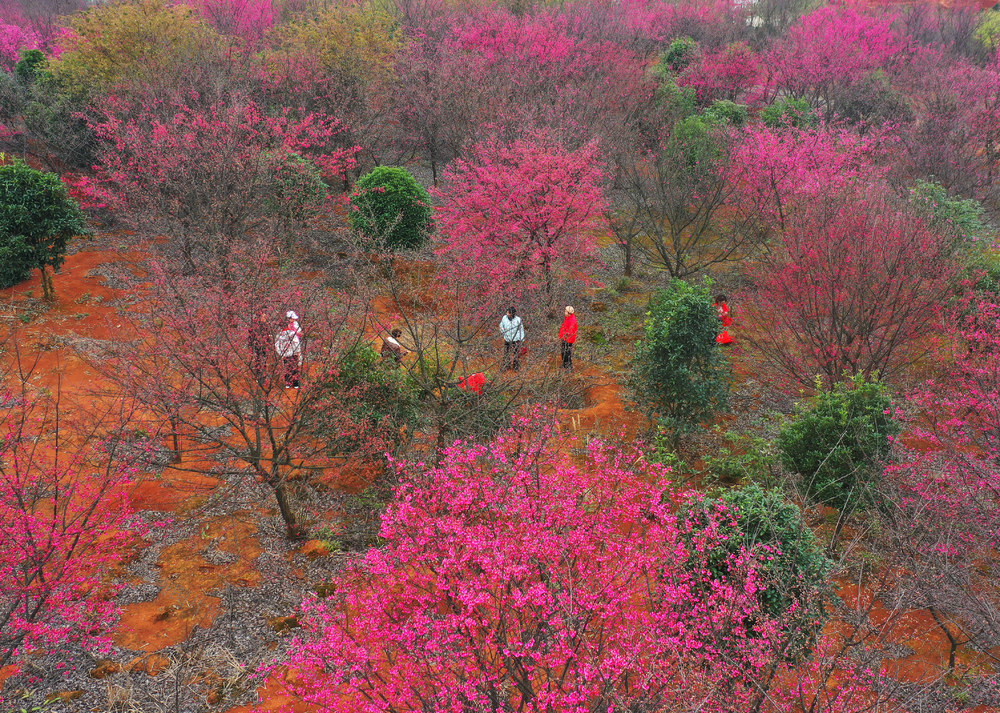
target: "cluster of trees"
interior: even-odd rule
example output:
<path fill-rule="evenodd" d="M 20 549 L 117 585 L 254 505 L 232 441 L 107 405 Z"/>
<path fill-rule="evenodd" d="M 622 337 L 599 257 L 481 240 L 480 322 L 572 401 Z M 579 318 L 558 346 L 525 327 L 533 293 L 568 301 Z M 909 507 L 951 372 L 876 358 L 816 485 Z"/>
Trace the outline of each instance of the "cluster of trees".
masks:
<path fill-rule="evenodd" d="M 304 603 L 305 632 L 293 648 L 291 692 L 327 709 L 654 709 L 860 711 L 912 696 L 880 675 L 874 618 L 859 615 L 832 632 L 831 567 L 856 547 L 879 563 L 872 600 L 929 610 L 950 643 L 951 674 L 963 646 L 989 647 L 999 636 L 994 558 L 997 547 L 999 318 L 993 220 L 1000 212 L 1000 64 L 989 12 L 761 2 L 579 2 L 461 7 L 427 0 L 335 3 L 288 0 L 128 0 L 84 8 L 70 0 L 18 3 L 0 13 L 0 146 L 22 157 L 0 165 L 0 286 L 15 284 L 39 267 L 47 299 L 70 237 L 88 232 L 80 205 L 149 239 L 146 276 L 125 316 L 129 333 L 95 363 L 119 388 L 115 401 L 142 410 L 147 443 L 167 443 L 176 470 L 216 469 L 206 454 L 225 460 L 225 486 L 258 489 L 274 502 L 291 538 L 308 534 L 324 490 L 319 473 L 351 462 L 378 465 L 391 501 L 381 523 L 381 542 L 340 575 L 333 596 Z M 623 276 L 660 274 L 670 283 L 652 296 L 633 367 L 636 392 L 673 450 L 725 406 L 731 378 L 709 280 L 739 284 L 739 340 L 785 391 L 812 393 L 761 449 L 738 487 L 705 496 L 673 486 L 655 448 L 618 448 L 596 441 L 571 460 L 548 412 L 517 409 L 560 396 L 565 380 L 501 371 L 495 343 L 497 317 L 511 303 L 542 318 L 594 280 L 603 235 L 620 249 Z M 144 458 L 117 426 L 74 433 L 69 463 L 43 438 L 46 402 L 14 371 L 0 395 L 0 529 L 15 545 L 0 562 L 0 634 L 0 667 L 34 647 L 105 631 L 113 613 L 102 576 L 140 530 L 120 496 Z M 307 371 L 300 390 L 285 392 L 279 359 L 256 341 L 293 308 L 301 321 Z M 402 369 L 376 355 L 372 340 L 398 325 L 410 356 Z M 837 523 L 825 548 L 807 526 L 801 505 L 834 508 Z M 464 376 L 488 373 L 482 394 L 461 388 Z M 415 443 L 422 463 L 387 460 Z M 915 364 L 936 374 L 934 383 L 919 385 Z M 63 172 L 65 182 L 24 162 Z"/>

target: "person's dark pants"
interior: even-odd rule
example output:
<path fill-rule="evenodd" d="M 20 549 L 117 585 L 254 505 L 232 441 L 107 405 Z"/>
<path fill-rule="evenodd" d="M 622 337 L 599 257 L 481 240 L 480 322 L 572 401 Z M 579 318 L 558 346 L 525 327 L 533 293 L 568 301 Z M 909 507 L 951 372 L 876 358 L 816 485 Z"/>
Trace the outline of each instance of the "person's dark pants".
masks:
<path fill-rule="evenodd" d="M 297 355 L 290 357 L 285 357 L 282 359 L 284 370 L 284 383 L 286 388 L 298 388 L 300 385 L 300 364 Z"/>
<path fill-rule="evenodd" d="M 504 354 L 505 369 L 519 370 L 522 341 L 505 341 Z"/>
<path fill-rule="evenodd" d="M 572 356 L 573 344 L 562 340 L 561 345 L 562 368 L 567 369 L 572 369 L 573 367 Z"/>

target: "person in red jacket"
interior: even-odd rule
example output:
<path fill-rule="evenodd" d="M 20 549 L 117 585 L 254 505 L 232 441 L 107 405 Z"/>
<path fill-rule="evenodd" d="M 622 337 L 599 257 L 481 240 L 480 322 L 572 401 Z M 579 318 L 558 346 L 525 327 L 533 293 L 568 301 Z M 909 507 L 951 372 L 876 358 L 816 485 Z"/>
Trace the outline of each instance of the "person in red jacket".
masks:
<path fill-rule="evenodd" d="M 573 346 L 577 338 L 578 324 L 575 315 L 575 309 L 571 306 L 566 306 L 564 320 L 559 331 L 559 336 L 561 343 L 562 369 L 573 369 L 572 356 Z"/>
<path fill-rule="evenodd" d="M 734 341 L 732 336 L 728 333 L 728 327 L 732 325 L 733 321 L 730 315 L 730 309 L 727 303 L 727 297 L 724 293 L 716 296 L 715 306 L 718 312 L 723 329 L 721 333 L 717 336 L 716 341 L 721 345 L 729 345 Z"/>
<path fill-rule="evenodd" d="M 478 372 L 463 378 L 458 381 L 458 388 L 474 393 L 478 395 L 482 395 L 486 380 L 484 373 Z"/>

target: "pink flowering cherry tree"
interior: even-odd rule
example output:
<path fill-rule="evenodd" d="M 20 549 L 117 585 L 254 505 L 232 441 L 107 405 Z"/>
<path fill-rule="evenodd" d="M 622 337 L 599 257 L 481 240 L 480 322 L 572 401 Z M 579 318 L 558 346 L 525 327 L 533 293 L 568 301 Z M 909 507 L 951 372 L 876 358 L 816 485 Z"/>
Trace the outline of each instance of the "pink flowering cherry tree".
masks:
<path fill-rule="evenodd" d="M 804 205 L 787 223 L 774 247 L 750 268 L 752 287 L 747 299 L 748 340 L 780 375 L 797 385 L 811 386 L 819 374 L 828 385 L 849 375 L 878 373 L 882 378 L 892 378 L 929 349 L 929 339 L 941 325 L 942 307 L 954 291 L 958 271 L 948 238 L 874 184 L 863 190 L 847 190 Z"/>
<path fill-rule="evenodd" d="M 33 31 L 15 24 L 7 24 L 0 17 L 0 71 L 9 72 L 13 70 L 20 58 L 20 51 L 39 48 L 39 39 Z"/>
<path fill-rule="evenodd" d="M 573 276 L 586 276 L 597 251 L 596 235 L 603 225 L 604 198 L 601 186 L 602 171 L 597 159 L 597 147 L 592 143 L 570 151 L 547 135 L 539 134 L 507 143 L 494 139 L 473 146 L 467 159 L 457 159 L 447 173 L 447 186 L 436 194 L 443 202 L 436 215 L 441 237 L 439 252 L 450 262 L 444 270 L 464 275 L 474 268 L 481 274 L 479 294 L 501 300 L 518 299 L 541 286 L 546 306 L 552 306 L 559 286 Z"/>
<path fill-rule="evenodd" d="M 274 23 L 275 8 L 272 0 L 188 0 L 188 4 L 195 8 L 220 32 L 241 38 L 252 46 L 257 44 Z"/>
<path fill-rule="evenodd" d="M 58 407 L 58 399 L 42 399 L 32 396 L 25 377 L 15 377 L 0 387 L 0 543 L 0 668 L 20 662 L 33 651 L 52 652 L 73 641 L 100 650 L 109 644 L 108 632 L 118 613 L 112 597 L 119 587 L 107 578 L 124 559 L 130 546 L 142 532 L 129 505 L 128 488 L 134 472 L 122 441 L 111 436 L 104 426 L 121 426 L 121 422 L 97 418 L 78 428 Z"/>
<path fill-rule="evenodd" d="M 787 34 L 773 45 L 767 65 L 771 69 L 773 90 L 809 100 L 814 105 L 832 113 L 838 112 L 843 91 L 861 82 L 877 70 L 891 71 L 907 57 L 908 44 L 893 31 L 894 13 L 865 13 L 851 5 L 826 5 L 806 15 L 790 28 Z"/>
<path fill-rule="evenodd" d="M 233 241 L 264 234 L 276 217 L 300 216 L 302 220 L 316 214 L 327 194 L 318 176 L 336 179 L 353 164 L 356 148 L 336 147 L 336 136 L 344 129 L 335 118 L 321 114 L 292 112 L 289 108 L 272 115 L 252 100 L 234 95 L 204 108 L 186 100 L 141 102 L 117 97 L 107 98 L 91 125 L 102 144 L 97 169 L 98 181 L 92 186 L 111 207 L 119 209 L 139 230 L 157 230 L 171 238 L 185 266 L 193 268 L 199 251 L 218 251 Z M 294 210 L 285 206 L 304 197 L 310 199 Z M 303 190 L 312 184 L 319 190 Z"/>
<path fill-rule="evenodd" d="M 960 647 L 996 640 L 1000 633 L 1000 591 L 997 587 L 995 553 L 1000 544 L 1000 339 L 1000 306 L 993 295 L 976 299 L 954 325 L 955 353 L 939 378 L 919 386 L 908 397 L 915 412 L 909 434 L 899 445 L 897 462 L 887 470 L 886 479 L 894 489 L 894 499 L 901 525 L 897 544 L 909 575 L 900 589 L 910 595 L 912 606 L 927 608 L 949 642 L 948 670 L 954 672 Z"/>
<path fill-rule="evenodd" d="M 765 585 L 754 553 L 738 548 L 727 559 L 728 578 L 718 578 L 708 567 L 709 552 L 720 545 L 735 514 L 723 508 L 686 510 L 680 506 L 695 495 L 674 491 L 662 466 L 648 464 L 637 451 L 593 440 L 579 461 L 563 456 L 552 425 L 538 415 L 521 418 L 487 445 L 457 443 L 445 450 L 439 466 L 397 464 L 402 480 L 381 524 L 385 545 L 347 566 L 331 598 L 307 600 L 303 606 L 303 634 L 290 645 L 288 693 L 325 711 L 445 710 L 602 711 L 653 709 L 749 710 L 759 693 L 751 682 L 768 666 L 781 623 L 762 612 L 757 595 Z"/>

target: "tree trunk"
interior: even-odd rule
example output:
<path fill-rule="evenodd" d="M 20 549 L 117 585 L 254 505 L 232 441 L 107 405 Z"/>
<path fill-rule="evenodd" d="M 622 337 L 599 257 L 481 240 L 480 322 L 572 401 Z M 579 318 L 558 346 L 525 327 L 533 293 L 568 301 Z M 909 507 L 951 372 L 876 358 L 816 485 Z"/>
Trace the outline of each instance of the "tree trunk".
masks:
<path fill-rule="evenodd" d="M 44 264 L 40 266 L 42 288 L 43 290 L 43 299 L 50 302 L 54 300 L 54 289 L 52 283 L 52 277 L 48 272 Z"/>
<path fill-rule="evenodd" d="M 281 516 L 286 525 L 288 538 L 293 540 L 297 539 L 301 539 L 304 534 L 304 529 L 298 522 L 293 509 L 289 500 L 285 483 L 279 479 L 273 482 L 272 486 L 278 505 Z"/>
<path fill-rule="evenodd" d="M 173 454 L 172 458 L 174 463 L 180 463 L 182 459 L 179 437 L 179 425 L 176 416 L 171 415 L 169 418 L 171 429 L 171 436 L 173 447 Z"/>

